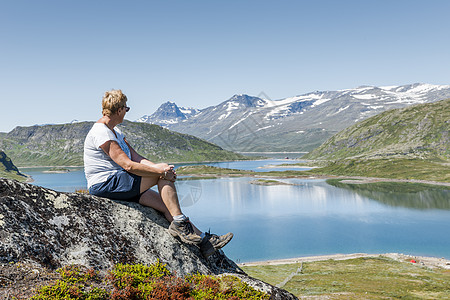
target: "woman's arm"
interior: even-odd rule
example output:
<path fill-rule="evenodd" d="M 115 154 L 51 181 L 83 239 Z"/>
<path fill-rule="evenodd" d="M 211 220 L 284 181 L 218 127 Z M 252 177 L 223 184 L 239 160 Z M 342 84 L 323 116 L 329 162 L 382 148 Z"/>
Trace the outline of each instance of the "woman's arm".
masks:
<path fill-rule="evenodd" d="M 143 163 L 145 161 L 151 164 L 155 164 L 144 157 L 142 156 L 134 150 L 125 138 L 124 139 L 125 143 L 126 143 L 130 150 L 131 156 L 131 160 L 136 162 Z"/>
<path fill-rule="evenodd" d="M 140 162 L 134 161 L 127 156 L 116 141 L 109 140 L 99 147 L 115 162 L 125 170 L 131 173 L 135 174 L 139 176 L 155 176 L 169 177 L 175 180 L 176 176 L 173 171 L 173 167 L 166 164 L 155 164 L 148 161 L 130 148 L 130 152 L 135 155 L 139 155 L 140 159 Z M 174 175 L 169 175 L 166 173 L 173 173 Z M 169 178 L 165 178 L 169 180 Z"/>

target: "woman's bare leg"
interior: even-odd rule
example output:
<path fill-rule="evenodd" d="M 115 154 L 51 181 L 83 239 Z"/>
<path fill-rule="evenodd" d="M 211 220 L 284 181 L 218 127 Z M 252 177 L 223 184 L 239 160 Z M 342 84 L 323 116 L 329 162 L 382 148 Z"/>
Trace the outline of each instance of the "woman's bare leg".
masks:
<path fill-rule="evenodd" d="M 149 189 L 141 195 L 139 202 L 141 205 L 153 208 L 158 211 L 164 214 L 165 218 L 170 222 L 172 222 L 173 218 L 171 214 L 166 206 L 162 200 L 158 192 L 157 192 L 153 190 Z"/>
<path fill-rule="evenodd" d="M 163 213 L 166 219 L 170 222 L 172 222 L 174 216 L 182 214 L 175 186 L 173 182 L 155 177 L 142 177 L 141 184 L 141 193 L 145 191 L 142 195 L 139 201 L 140 204 L 146 206 L 151 207 Z M 195 234 L 201 235 L 202 233 L 191 221 Z M 159 194 L 149 188 L 157 184 L 158 186 Z"/>
<path fill-rule="evenodd" d="M 172 216 L 181 215 L 182 213 L 180 206 L 179 201 L 174 182 L 162 179 L 159 179 L 157 185 L 158 183 L 158 187 L 159 193 L 163 201 L 172 215 Z"/>

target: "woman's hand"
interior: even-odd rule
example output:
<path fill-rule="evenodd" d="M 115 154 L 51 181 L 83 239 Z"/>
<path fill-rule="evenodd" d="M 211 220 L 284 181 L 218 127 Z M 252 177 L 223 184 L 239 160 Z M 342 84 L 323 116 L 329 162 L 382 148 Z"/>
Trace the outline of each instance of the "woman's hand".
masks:
<path fill-rule="evenodd" d="M 164 168 L 164 172 L 162 176 L 160 176 L 160 178 L 166 180 L 174 182 L 176 181 L 177 176 L 173 165 L 161 164 Z"/>

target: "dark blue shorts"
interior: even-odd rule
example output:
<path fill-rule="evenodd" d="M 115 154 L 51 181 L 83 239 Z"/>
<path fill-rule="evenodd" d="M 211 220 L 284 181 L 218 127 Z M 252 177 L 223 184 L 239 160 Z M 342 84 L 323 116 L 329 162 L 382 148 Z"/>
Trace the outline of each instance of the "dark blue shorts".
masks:
<path fill-rule="evenodd" d="M 103 197 L 115 200 L 122 200 L 135 202 L 139 202 L 140 196 L 141 196 L 140 189 L 141 181 L 141 177 L 137 175 L 129 173 L 124 170 L 121 170 L 116 173 L 109 176 L 105 182 L 92 185 L 89 189 L 89 193 L 96 196 Z"/>

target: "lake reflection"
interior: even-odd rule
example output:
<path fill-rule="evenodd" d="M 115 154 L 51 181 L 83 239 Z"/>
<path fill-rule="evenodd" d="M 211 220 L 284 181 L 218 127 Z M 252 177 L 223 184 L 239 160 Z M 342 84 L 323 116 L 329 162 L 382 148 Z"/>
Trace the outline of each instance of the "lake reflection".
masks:
<path fill-rule="evenodd" d="M 439 210 L 422 211 L 386 205 L 354 192 L 328 185 L 324 180 L 308 180 L 296 179 L 282 180 L 297 185 L 263 186 L 250 184 L 251 178 L 227 178 L 226 179 L 206 180 L 201 181 L 201 195 L 195 204 L 182 208 L 200 228 L 220 233 L 233 230 L 235 238 L 226 248 L 227 255 L 242 262 L 260 260 L 324 254 L 364 252 L 371 253 L 399 252 L 404 253 L 450 257 L 450 237 L 448 230 L 450 223 L 450 212 Z M 182 184 L 179 191 L 185 191 L 189 189 L 188 185 Z"/>
<path fill-rule="evenodd" d="M 360 195 L 380 202 L 387 205 L 420 209 L 443 209 L 450 210 L 450 189 L 443 186 L 435 186 L 411 183 L 400 183 L 384 182 L 364 184 L 347 184 L 342 181 L 333 180 L 329 182 L 334 186 L 345 188 Z"/>
<path fill-rule="evenodd" d="M 390 191 L 371 191 L 330 186 L 324 180 L 312 179 L 284 179 L 280 180 L 294 185 L 261 186 L 249 183 L 255 178 L 223 178 L 219 179 L 177 181 L 179 197 L 184 211 L 200 229 L 222 234 L 231 230 L 236 236 L 224 250 L 231 259 L 242 262 L 313 255 L 362 252 L 369 253 L 397 252 L 418 255 L 424 255 L 450 258 L 450 216 L 448 191 L 421 191 L 417 193 L 397 193 Z M 63 174 L 48 174 L 35 169 L 23 171 L 34 176 L 35 184 L 61 191 L 73 192 L 77 188 L 86 188 L 83 169 Z M 241 166 L 232 166 L 242 169 L 250 169 L 276 163 L 285 163 L 284 159 L 275 161 L 239 162 Z"/>

